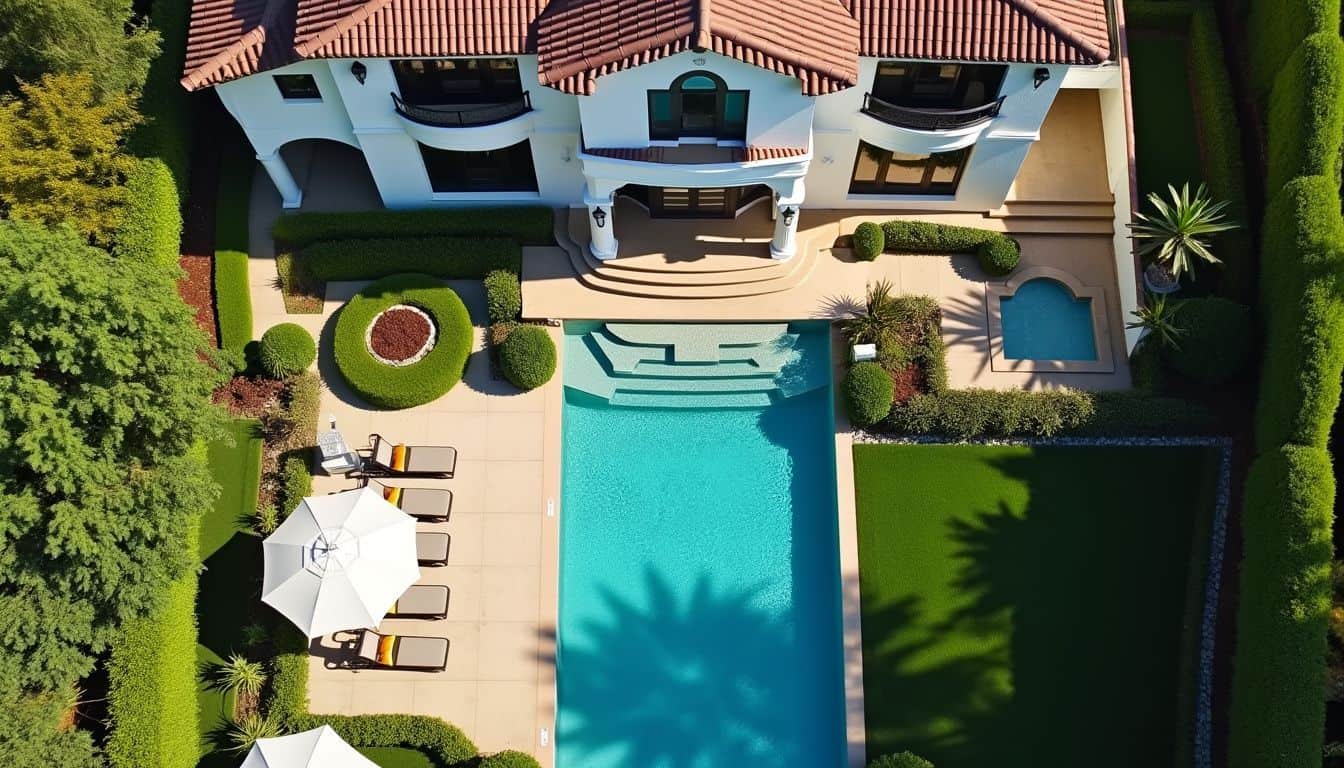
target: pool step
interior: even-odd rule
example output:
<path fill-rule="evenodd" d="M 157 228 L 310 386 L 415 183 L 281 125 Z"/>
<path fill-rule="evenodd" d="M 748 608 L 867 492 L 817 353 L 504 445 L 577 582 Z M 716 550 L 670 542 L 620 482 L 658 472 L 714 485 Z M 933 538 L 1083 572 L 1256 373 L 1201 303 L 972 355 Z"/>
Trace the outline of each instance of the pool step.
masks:
<path fill-rule="evenodd" d="M 675 408 L 687 409 L 724 408 L 758 408 L 768 406 L 772 401 L 769 393 L 685 393 L 669 394 L 622 392 L 617 392 L 608 401 L 614 405 L 630 407 Z"/>

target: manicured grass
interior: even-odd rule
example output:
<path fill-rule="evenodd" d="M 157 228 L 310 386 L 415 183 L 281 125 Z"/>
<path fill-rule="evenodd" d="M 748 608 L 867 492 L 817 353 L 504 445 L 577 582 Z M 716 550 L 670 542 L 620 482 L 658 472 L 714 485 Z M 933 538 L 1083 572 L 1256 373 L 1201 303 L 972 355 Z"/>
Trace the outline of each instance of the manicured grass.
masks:
<path fill-rule="evenodd" d="M 1188 181 L 1194 186 L 1203 180 L 1192 99 L 1186 82 L 1187 62 L 1186 42 L 1182 37 L 1151 34 L 1137 34 L 1130 37 L 1129 44 L 1138 183 L 1141 200 L 1151 192 L 1164 192 L 1168 183 L 1178 187 Z"/>
<path fill-rule="evenodd" d="M 253 594 L 258 590 L 262 571 L 260 543 L 250 532 L 249 524 L 257 503 L 262 453 L 262 441 L 259 421 L 238 418 L 228 425 L 229 440 L 219 440 L 209 445 L 208 459 L 214 479 L 221 486 L 221 494 L 214 508 L 203 515 L 200 533 L 200 553 L 205 569 L 201 574 L 197 606 L 199 630 L 197 658 L 204 670 L 221 662 L 232 652 L 245 650 L 241 641 L 242 628 L 252 621 L 249 613 Z M 215 736 L 232 713 L 233 699 L 203 682 L 198 693 L 204 757 L 200 766 L 230 766 L 238 764 L 238 757 L 216 747 Z"/>
<path fill-rule="evenodd" d="M 1188 750 L 1190 692 L 1208 524 L 1214 501 L 1218 452 L 1201 448 L 1061 448 L 863 445 L 854 447 L 863 620 L 864 684 L 869 755 L 909 749 L 944 768 L 992 765 L 1002 767 L 1170 765 Z"/>
<path fill-rule="evenodd" d="M 357 750 L 362 754 L 375 762 L 382 768 L 435 768 L 434 762 L 425 754 L 416 750 L 394 747 L 366 747 Z"/>

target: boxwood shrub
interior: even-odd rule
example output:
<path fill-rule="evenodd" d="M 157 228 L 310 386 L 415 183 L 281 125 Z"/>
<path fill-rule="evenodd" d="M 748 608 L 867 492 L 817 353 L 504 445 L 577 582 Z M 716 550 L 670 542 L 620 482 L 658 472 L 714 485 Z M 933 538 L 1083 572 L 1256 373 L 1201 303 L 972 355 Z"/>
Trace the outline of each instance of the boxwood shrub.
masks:
<path fill-rule="evenodd" d="M 521 269 L 521 250 L 515 241 L 496 238 L 427 237 L 326 241 L 311 245 L 296 254 L 298 267 L 308 276 L 319 281 L 334 281 L 375 279 L 401 273 L 412 272 L 448 279 L 482 279 L 493 270 L 504 270 L 519 273 Z"/>
<path fill-rule="evenodd" d="M 884 420 L 892 410 L 894 395 L 894 387 L 890 375 L 876 362 L 865 361 L 852 365 L 846 375 L 842 385 L 842 390 L 847 412 L 852 423 L 859 426 L 869 426 Z"/>
<path fill-rule="evenodd" d="M 108 661 L 108 711 L 111 727 L 104 750 L 111 768 L 194 768 L 199 758 L 200 742 L 197 705 L 196 606 L 198 575 L 193 569 L 168 585 L 164 602 L 155 613 L 128 621 L 119 640 L 113 644 Z M 190 561 L 198 560 L 194 535 L 176 545 L 188 548 Z"/>
<path fill-rule="evenodd" d="M 306 730 L 325 725 L 332 727 L 349 745 L 356 747 L 398 747 L 416 750 L 428 754 L 439 766 L 455 766 L 477 756 L 477 747 L 459 728 L 437 717 L 401 714 L 371 714 L 351 716 L 302 714 L 295 718 L 293 730 Z"/>
<path fill-rule="evenodd" d="M 862 222 L 856 228 L 853 234 L 853 248 L 856 259 L 867 261 L 873 261 L 880 255 L 885 248 L 885 236 L 882 227 L 873 222 Z"/>
<path fill-rule="evenodd" d="M 285 457 L 281 471 L 281 492 L 280 497 L 277 501 L 277 506 L 283 513 L 287 513 L 295 508 L 302 499 L 312 494 L 312 476 L 308 460 L 305 455 L 298 453 Z"/>
<path fill-rule="evenodd" d="M 555 344 L 544 327 L 533 325 L 521 325 L 511 330 L 499 349 L 501 371 L 510 382 L 521 389 L 530 390 L 541 386 L 551 379 L 557 367 L 557 353 Z"/>
<path fill-rule="evenodd" d="M 520 282 L 518 273 L 511 270 L 500 269 L 489 272 L 484 279 L 484 284 L 489 320 L 493 324 L 518 320 L 522 310 L 522 299 Z"/>
<path fill-rule="evenodd" d="M 540 768 L 540 764 L 532 755 L 516 750 L 506 750 L 484 757 L 479 764 L 479 768 Z"/>
<path fill-rule="evenodd" d="M 223 149 L 216 212 L 214 275 L 217 319 L 220 348 L 241 352 L 252 339 L 253 319 L 248 275 L 249 227 L 248 222 L 252 173 L 254 164 L 243 145 L 242 136 L 236 138 Z"/>
<path fill-rule="evenodd" d="M 452 236 L 457 237 L 506 237 L 525 244 L 548 244 L 553 242 L 554 214 L 550 208 L 537 206 L 519 206 L 397 211 L 380 210 L 376 211 L 327 213 L 301 213 L 282 216 L 273 227 L 272 233 L 276 241 L 290 248 L 297 249 L 321 241 L 339 240 Z"/>
<path fill-rule="evenodd" d="M 1250 56 L 1250 72 L 1253 84 L 1262 100 L 1274 85 L 1276 75 L 1295 51 L 1302 40 L 1312 34 L 1328 31 L 1336 34 L 1340 27 L 1340 0 L 1250 0 L 1245 29 L 1254 31 L 1247 39 Z"/>
<path fill-rule="evenodd" d="M 1271 196 L 1292 178 L 1299 176 L 1325 176 L 1336 179 L 1340 176 L 1341 143 L 1344 139 L 1344 42 L 1340 39 L 1338 29 L 1313 35 L 1305 40 L 1292 55 L 1276 79 L 1267 108 L 1267 193 Z"/>
<path fill-rule="evenodd" d="M 182 224 L 177 188 L 170 171 L 164 162 L 156 158 L 146 158 L 138 161 L 126 179 L 127 196 L 120 223 L 115 236 L 114 254 L 119 257 L 149 260 L 171 270 L 176 270 L 180 254 L 180 239 Z"/>
<path fill-rule="evenodd" d="M 1016 267 L 1020 256 L 1020 248 L 1017 242 L 1003 233 L 977 228 L 942 224 L 924 221 L 893 220 L 882 223 L 887 251 L 934 254 L 975 254 L 982 267 L 993 276 L 1006 275 Z"/>
<path fill-rule="evenodd" d="M 258 358 L 263 371 L 273 378 L 280 379 L 306 371 L 316 358 L 316 346 L 312 336 L 306 329 L 296 323 L 282 323 L 268 329 L 260 338 Z"/>
<path fill-rule="evenodd" d="M 1165 356 L 1176 371 L 1202 384 L 1219 384 L 1237 375 L 1246 364 L 1254 337 L 1249 307 L 1218 297 L 1201 297 L 1182 301 L 1173 322 L 1182 332 L 1179 341 L 1179 348 L 1165 350 Z"/>
<path fill-rule="evenodd" d="M 432 401 L 449 391 L 463 375 L 472 346 L 473 330 L 468 310 L 454 291 L 440 280 L 425 274 L 401 274 L 374 281 L 337 312 L 334 334 L 334 359 L 338 369 L 356 394 L 374 406 L 398 409 L 411 407 Z M 410 365 L 395 367 L 381 363 L 369 352 L 365 339 L 366 330 L 377 314 L 395 304 L 409 304 L 422 309 L 432 317 L 437 327 L 437 340 L 433 349 L 422 359 Z"/>
<path fill-rule="evenodd" d="M 988 274 L 994 276 L 1004 276 L 1012 272 L 1018 266 L 1020 255 L 1020 247 L 1016 241 L 1007 237 L 991 238 L 977 248 L 976 253 L 977 260 L 983 270 Z"/>
<path fill-rule="evenodd" d="M 908 434 L 935 435 L 957 439 L 969 439 L 983 437 L 1051 436 L 1082 425 L 1096 412 L 1089 393 L 1071 390 L 1031 392 L 1016 390 L 993 390 L 973 388 L 917 395 L 893 408 L 891 414 L 892 425 L 899 432 Z"/>
<path fill-rule="evenodd" d="M 1125 20 L 1128 27 L 1179 33 L 1184 33 L 1194 9 L 1192 0 L 1125 0 L 1124 5 Z"/>
<path fill-rule="evenodd" d="M 1236 767 L 1320 766 L 1325 717 L 1325 664 L 1327 620 L 1331 607 L 1332 520 L 1335 485 L 1329 453 L 1321 447 L 1287 446 L 1263 452 L 1249 467 L 1243 506 L 1244 550 L 1241 564 L 1235 672 L 1232 689 L 1229 765 Z"/>
<path fill-rule="evenodd" d="M 880 756 L 869 762 L 868 768 L 935 768 L 933 763 L 908 751 Z"/>

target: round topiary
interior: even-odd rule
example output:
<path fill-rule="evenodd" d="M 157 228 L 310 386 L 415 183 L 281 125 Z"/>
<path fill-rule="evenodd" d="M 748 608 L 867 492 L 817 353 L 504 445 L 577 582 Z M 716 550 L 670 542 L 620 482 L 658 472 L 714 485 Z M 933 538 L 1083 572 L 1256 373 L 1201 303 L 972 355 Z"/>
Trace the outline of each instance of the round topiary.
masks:
<path fill-rule="evenodd" d="M 880 756 L 869 763 L 867 768 L 934 768 L 933 763 L 908 751 Z"/>
<path fill-rule="evenodd" d="M 847 409 L 851 422 L 859 426 L 869 426 L 885 419 L 892 409 L 894 398 L 894 387 L 891 378 L 881 366 L 874 362 L 859 362 L 852 366 L 844 379 L 843 388 Z"/>
<path fill-rule="evenodd" d="M 374 406 L 398 409 L 411 407 L 433 401 L 449 391 L 462 377 L 472 348 L 473 330 L 468 310 L 454 291 L 441 280 L 424 274 L 400 274 L 377 280 L 358 293 L 337 313 L 333 339 L 333 355 L 337 367 L 355 394 Z M 435 345 L 424 357 L 409 365 L 393 366 L 378 361 L 369 351 L 365 336 L 369 326 L 380 312 L 398 303 L 413 306 L 429 314 L 438 330 Z"/>
<path fill-rule="evenodd" d="M 856 228 L 853 235 L 853 248 L 856 258 L 865 261 L 873 261 L 882 253 L 885 247 L 885 236 L 882 227 L 872 222 L 862 222 Z"/>
<path fill-rule="evenodd" d="M 258 351 L 258 359 L 263 372 L 272 377 L 278 379 L 304 372 L 316 359 L 316 346 L 313 338 L 307 330 L 294 323 L 282 323 L 267 330 L 260 339 Z"/>
<path fill-rule="evenodd" d="M 529 754 L 514 750 L 506 750 L 483 758 L 479 764 L 479 768 L 540 768 L 538 761 Z"/>
<path fill-rule="evenodd" d="M 486 294 L 488 314 L 492 324 L 517 320 L 522 310 L 522 300 L 519 276 L 514 272 L 506 270 L 493 270 L 486 275 L 483 281 Z"/>
<path fill-rule="evenodd" d="M 994 276 L 1004 276 L 1012 272 L 1018 265 L 1020 257 L 1020 246 L 1015 240 L 1006 236 L 996 236 L 990 238 L 978 247 L 976 255 L 982 269 L 987 273 Z"/>
<path fill-rule="evenodd" d="M 516 386 L 525 390 L 535 389 L 550 380 L 556 370 L 557 354 L 554 342 L 544 328 L 534 325 L 522 325 L 513 329 L 500 347 L 499 353 L 501 369 L 505 377 Z"/>
<path fill-rule="evenodd" d="M 1171 322 L 1180 332 L 1176 339 L 1177 347 L 1164 349 L 1164 356 L 1172 367 L 1180 374 L 1203 384 L 1217 384 L 1232 377 L 1242 370 L 1248 360 L 1253 330 L 1249 307 L 1218 297 L 1202 297 L 1181 301 Z"/>

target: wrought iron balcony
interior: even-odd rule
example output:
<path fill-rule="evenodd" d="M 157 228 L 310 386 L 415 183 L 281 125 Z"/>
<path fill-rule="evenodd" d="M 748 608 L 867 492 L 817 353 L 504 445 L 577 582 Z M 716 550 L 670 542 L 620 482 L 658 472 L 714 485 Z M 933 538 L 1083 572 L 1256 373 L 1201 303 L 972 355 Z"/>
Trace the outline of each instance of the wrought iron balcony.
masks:
<path fill-rule="evenodd" d="M 397 94 L 391 94 L 397 113 L 414 122 L 428 126 L 453 128 L 485 126 L 510 120 L 531 111 L 530 92 L 524 92 L 518 97 L 509 101 L 491 104 L 475 105 L 418 105 L 408 103 Z"/>
<path fill-rule="evenodd" d="M 862 112 L 881 121 L 894 126 L 916 130 L 939 131 L 970 127 L 990 120 L 998 116 L 1004 100 L 1002 96 L 993 101 L 981 106 L 958 110 L 899 106 L 882 100 L 869 93 L 865 96 Z"/>

